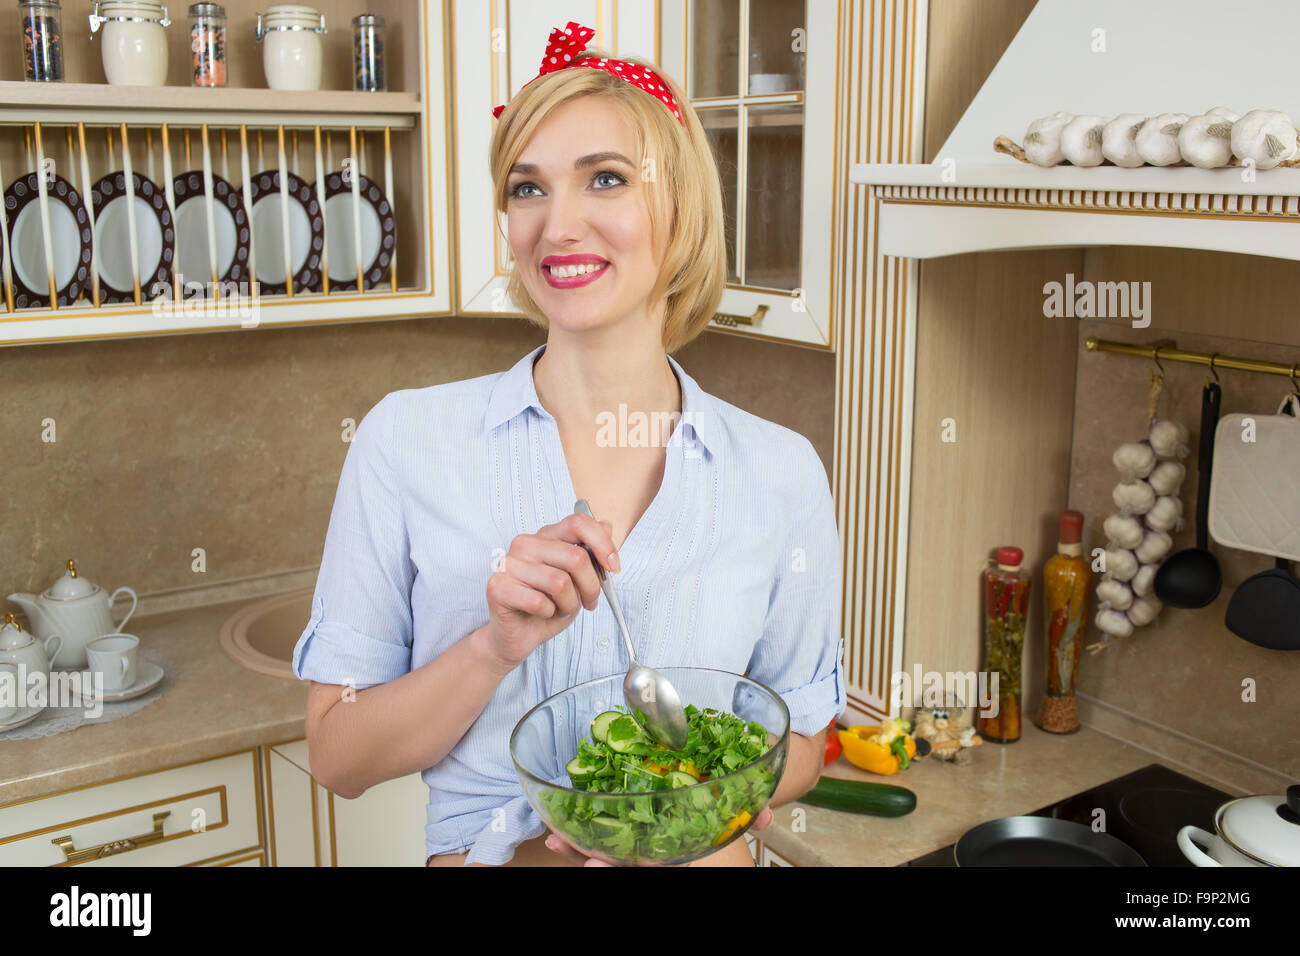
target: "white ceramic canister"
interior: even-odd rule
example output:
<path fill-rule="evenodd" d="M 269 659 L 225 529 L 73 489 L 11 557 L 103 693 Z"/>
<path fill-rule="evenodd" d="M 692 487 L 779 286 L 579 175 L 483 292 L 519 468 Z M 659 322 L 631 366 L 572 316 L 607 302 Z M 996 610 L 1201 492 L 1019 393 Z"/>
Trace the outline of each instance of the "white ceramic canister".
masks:
<path fill-rule="evenodd" d="M 270 6 L 266 13 L 257 14 L 256 39 L 263 44 L 263 62 L 268 88 L 284 90 L 319 90 L 321 85 L 322 65 L 322 45 L 320 37 L 326 33 L 324 16 L 312 7 L 286 4 Z"/>
<path fill-rule="evenodd" d="M 166 28 L 170 23 L 165 5 L 147 0 L 104 0 L 94 3 L 94 10 L 89 17 L 91 36 L 102 29 L 101 52 L 106 78 L 112 85 L 163 86 L 166 82 L 168 63 Z"/>

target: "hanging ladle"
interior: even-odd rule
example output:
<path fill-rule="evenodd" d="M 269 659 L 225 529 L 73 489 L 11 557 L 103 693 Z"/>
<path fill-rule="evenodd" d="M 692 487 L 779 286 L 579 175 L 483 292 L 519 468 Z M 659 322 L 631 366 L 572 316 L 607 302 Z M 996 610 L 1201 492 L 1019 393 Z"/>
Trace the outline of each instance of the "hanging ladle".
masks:
<path fill-rule="evenodd" d="M 1154 580 L 1154 589 L 1158 598 L 1168 606 L 1185 609 L 1202 608 L 1212 603 L 1221 591 L 1222 575 L 1218 561 L 1208 549 L 1208 513 L 1215 434 L 1221 406 L 1221 389 L 1217 382 L 1207 382 L 1204 388 L 1199 441 L 1196 522 L 1196 546 L 1184 549 L 1168 558 L 1157 570 Z"/>
<path fill-rule="evenodd" d="M 640 711 L 644 718 L 644 726 L 650 735 L 673 750 L 682 750 L 687 744 L 688 722 L 678 694 L 672 684 L 658 671 L 638 663 L 619 601 L 602 565 L 585 542 L 582 546 L 587 552 L 598 576 L 601 588 L 612 609 L 629 655 L 630 666 L 624 681 L 624 693 L 627 704 L 632 713 Z M 586 501 L 580 498 L 575 504 L 574 512 L 594 517 Z"/>

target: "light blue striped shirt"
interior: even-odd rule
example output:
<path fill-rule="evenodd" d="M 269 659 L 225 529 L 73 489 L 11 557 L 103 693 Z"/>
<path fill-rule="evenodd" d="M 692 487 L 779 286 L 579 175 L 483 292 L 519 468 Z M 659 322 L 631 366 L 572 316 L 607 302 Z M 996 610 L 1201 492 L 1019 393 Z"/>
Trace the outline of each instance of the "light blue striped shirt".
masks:
<path fill-rule="evenodd" d="M 292 666 L 298 678 L 364 688 L 392 680 L 430 661 L 489 620 L 485 587 L 497 561 L 517 534 L 534 532 L 572 513 L 575 498 L 556 421 L 538 400 L 531 369 L 542 345 L 504 373 L 386 394 L 357 426 L 339 480 L 308 623 L 295 648 Z M 791 732 L 813 736 L 844 710 L 846 697 L 842 672 L 840 544 L 826 471 L 807 438 L 709 395 L 669 356 L 682 390 L 682 419 L 671 434 L 660 491 L 619 550 L 621 571 L 612 576 L 640 661 L 650 666 L 697 666 L 746 674 L 779 692 L 791 710 Z M 627 671 L 628 659 L 607 601 L 592 611 L 582 608 L 570 626 L 540 646 L 504 679 L 473 726 L 442 761 L 422 773 L 430 789 L 425 855 L 469 852 L 467 862 L 506 863 L 520 842 L 545 833 L 544 824 L 523 795 L 509 752 L 509 734 L 534 704 L 579 682 Z"/>

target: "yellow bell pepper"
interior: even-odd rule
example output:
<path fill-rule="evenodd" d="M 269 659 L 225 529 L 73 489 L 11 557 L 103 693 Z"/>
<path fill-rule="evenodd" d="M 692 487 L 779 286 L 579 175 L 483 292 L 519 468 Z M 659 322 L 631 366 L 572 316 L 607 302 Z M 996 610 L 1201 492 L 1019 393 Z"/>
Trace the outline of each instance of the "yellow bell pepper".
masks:
<path fill-rule="evenodd" d="M 838 731 L 844 755 L 853 765 L 877 774 L 890 775 L 897 773 L 904 763 L 892 746 L 880 742 L 881 727 L 857 725 Z M 905 734 L 895 734 L 902 737 L 902 746 L 909 762 L 914 755 L 916 747 L 914 738 Z"/>
<path fill-rule="evenodd" d="M 750 812 L 742 810 L 729 821 L 726 828 L 715 840 L 713 845 L 718 845 L 726 841 L 732 836 L 737 828 L 742 827 L 748 824 L 752 818 Z"/>

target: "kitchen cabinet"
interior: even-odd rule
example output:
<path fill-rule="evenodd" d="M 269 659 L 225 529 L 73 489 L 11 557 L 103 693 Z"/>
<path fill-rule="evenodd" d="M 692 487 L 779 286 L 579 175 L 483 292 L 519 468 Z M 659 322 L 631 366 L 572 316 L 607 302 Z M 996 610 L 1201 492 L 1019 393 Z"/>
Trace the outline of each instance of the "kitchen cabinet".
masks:
<path fill-rule="evenodd" d="M 0 866 L 167 866 L 198 865 L 224 860 L 249 860 L 263 849 L 261 783 L 255 749 L 123 778 L 37 798 L 19 801 L 0 807 Z"/>
<path fill-rule="evenodd" d="M 309 776 L 307 742 L 302 739 L 266 747 L 272 861 L 275 866 L 423 866 L 425 862 L 424 830 L 429 792 L 419 773 L 378 784 L 353 801 L 336 797 Z"/>
<path fill-rule="evenodd" d="M 445 53 L 447 7 L 442 0 L 377 0 L 366 9 L 387 19 L 387 92 L 353 92 L 351 18 L 360 9 L 348 0 L 313 0 L 325 18 L 322 90 L 302 91 L 265 90 L 261 45 L 253 42 L 258 5 L 251 0 L 226 2 L 229 88 L 191 88 L 188 33 L 183 16 L 167 30 L 170 63 L 167 86 L 124 89 L 105 83 L 98 42 L 90 44 L 87 17 L 65 9 L 63 20 L 67 83 L 23 83 L 21 56 L 0 59 L 0 188 L 8 189 L 40 167 L 58 177 L 45 201 L 55 237 L 55 280 L 44 269 L 42 200 L 19 197 L 21 209 L 12 213 L 15 238 L 0 275 L 0 345 L 426 316 L 451 312 Z M 353 168 L 372 181 L 391 207 L 395 238 L 392 264 L 374 266 L 362 291 L 350 290 L 338 266 L 351 237 L 324 242 L 332 218 L 340 223 L 339 198 L 326 203 L 319 226 L 308 226 L 311 206 L 324 198 L 327 173 Z M 223 230 L 229 220 L 230 260 L 244 263 L 233 285 L 212 288 L 206 240 L 198 239 L 203 275 L 180 274 L 184 254 L 164 255 L 163 224 L 175 223 L 179 197 L 162 198 L 168 179 L 205 171 L 238 189 L 233 206 L 216 217 Z M 250 215 L 249 185 L 281 168 L 300 177 L 311 194 L 306 206 L 290 205 L 310 237 L 301 239 L 304 257 L 311 242 L 323 279 L 277 295 L 252 286 L 286 285 L 280 232 L 269 225 L 273 212 L 251 216 L 256 228 L 237 225 Z M 129 158 L 131 171 L 159 186 L 158 208 L 103 242 L 88 242 L 78 257 L 79 234 L 96 235 L 88 220 L 77 226 L 61 199 L 76 190 L 84 217 L 94 212 L 90 197 L 101 176 L 124 170 Z M 92 274 L 107 274 L 101 257 L 114 259 L 125 282 L 125 300 L 115 302 L 105 282 L 97 289 Z M 169 285 L 204 294 L 174 305 L 150 294 L 159 277 Z M 156 259 L 158 272 L 142 262 L 134 268 L 121 251 L 134 227 L 142 257 Z M 16 14 L 0 20 L 0 36 L 18 50 Z M 379 201 L 360 210 L 362 223 L 383 211 Z M 51 307 L 50 284 L 67 295 Z M 189 220 L 207 222 L 202 211 Z"/>
<path fill-rule="evenodd" d="M 488 152 L 494 124 L 491 108 L 505 102 L 536 74 L 548 31 L 573 19 L 597 31 L 589 46 L 655 63 L 687 90 L 713 143 L 722 173 L 727 220 L 729 276 L 724 297 L 710 328 L 824 348 L 832 347 L 829 318 L 834 154 L 823 146 L 834 138 L 836 4 L 831 0 L 781 0 L 642 3 L 601 0 L 574 3 L 455 0 L 453 7 L 457 230 L 460 314 L 521 314 L 505 293 L 511 261 L 504 215 L 495 211 Z M 805 57 L 808 42 L 818 54 Z"/>

